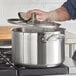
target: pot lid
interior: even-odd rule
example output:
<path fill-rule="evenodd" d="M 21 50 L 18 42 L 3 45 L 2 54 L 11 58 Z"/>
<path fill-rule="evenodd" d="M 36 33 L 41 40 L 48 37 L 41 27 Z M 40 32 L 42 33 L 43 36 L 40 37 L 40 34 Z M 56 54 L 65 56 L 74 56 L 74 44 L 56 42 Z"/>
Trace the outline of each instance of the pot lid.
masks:
<path fill-rule="evenodd" d="M 32 14 L 30 19 L 26 20 L 24 18 L 21 13 L 18 13 L 19 17 L 19 19 L 15 18 L 16 19 L 8 19 L 8 22 L 14 24 L 28 26 L 34 26 L 38 27 L 45 28 L 58 29 L 60 25 L 59 23 L 52 22 L 46 21 L 48 20 L 42 21 L 38 21 L 36 18 L 36 14 L 34 13 Z"/>

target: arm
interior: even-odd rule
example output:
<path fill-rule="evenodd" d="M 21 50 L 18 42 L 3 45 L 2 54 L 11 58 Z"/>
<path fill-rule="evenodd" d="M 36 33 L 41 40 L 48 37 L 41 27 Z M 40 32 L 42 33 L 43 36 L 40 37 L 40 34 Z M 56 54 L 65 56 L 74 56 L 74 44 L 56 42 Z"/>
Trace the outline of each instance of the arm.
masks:
<path fill-rule="evenodd" d="M 76 19 L 76 0 L 67 0 L 61 7 L 53 11 L 48 12 L 48 20 L 55 21 L 63 21 L 73 19 L 73 20 Z"/>
<path fill-rule="evenodd" d="M 54 21 L 63 21 L 71 19 L 74 19 L 72 20 L 76 19 L 76 0 L 67 0 L 61 7 L 53 11 L 50 11 L 49 14 L 48 19 Z"/>
<path fill-rule="evenodd" d="M 47 12 L 37 9 L 27 11 L 26 13 L 20 13 L 21 17 L 26 20 L 30 18 L 32 13 L 35 12 L 36 14 L 36 16 L 37 20 L 42 21 L 46 20 L 53 21 L 64 21 L 72 19 L 76 19 L 76 0 L 67 0 L 61 7 L 55 10 Z"/>

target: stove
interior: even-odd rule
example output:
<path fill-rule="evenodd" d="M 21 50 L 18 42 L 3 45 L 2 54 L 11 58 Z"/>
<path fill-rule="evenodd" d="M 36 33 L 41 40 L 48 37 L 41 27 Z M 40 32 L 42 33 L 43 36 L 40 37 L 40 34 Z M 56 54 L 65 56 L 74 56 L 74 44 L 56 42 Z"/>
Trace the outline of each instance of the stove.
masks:
<path fill-rule="evenodd" d="M 7 49 L 0 49 L 0 76 L 48 76 L 46 75 L 51 76 L 76 76 L 76 61 L 72 60 L 71 58 L 67 58 L 66 56 L 66 58 L 64 62 L 64 63 L 59 66 L 55 67 L 51 67 L 50 69 L 50 67 L 46 68 L 33 68 L 25 66 L 19 65 L 14 65 L 11 60 L 11 49 L 5 50 Z"/>

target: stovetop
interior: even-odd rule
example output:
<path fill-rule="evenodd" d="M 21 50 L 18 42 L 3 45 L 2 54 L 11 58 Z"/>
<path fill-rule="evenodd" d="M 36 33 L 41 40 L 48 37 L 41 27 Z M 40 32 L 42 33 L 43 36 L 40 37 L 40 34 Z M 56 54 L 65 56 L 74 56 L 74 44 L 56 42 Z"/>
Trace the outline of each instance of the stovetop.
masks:
<path fill-rule="evenodd" d="M 16 67 L 16 68 L 7 64 L 0 64 L 0 75 L 3 76 L 21 76 L 34 75 L 32 76 L 41 75 L 39 76 L 44 75 L 59 75 L 68 74 L 68 67 L 64 65 L 58 66 L 60 67 L 50 68 L 42 68 L 44 69 L 40 68 L 32 68 L 20 67 Z"/>
<path fill-rule="evenodd" d="M 69 74 L 70 72 L 69 72 L 69 67 L 68 64 L 66 64 L 68 62 L 65 63 L 60 65 L 60 66 L 57 66 L 57 67 L 51 67 L 51 68 L 49 67 L 48 68 L 46 67 L 46 68 L 31 68 L 26 66 L 22 66 L 22 65 L 15 65 L 11 62 L 11 50 L 8 51 L 9 50 L 5 51 L 5 49 L 3 51 L 2 50 L 0 51 L 0 76 L 27 76 L 28 75 L 36 76 L 37 75 L 37 76 L 41 76 L 41 75 L 64 75 L 64 74 Z M 5 57 L 3 58 L 3 57 Z M 5 59 L 5 58 L 7 58 Z M 6 59 L 7 59 L 7 60 Z M 66 60 L 65 61 L 66 61 Z M 68 61 L 68 60 L 67 61 Z M 10 63 L 9 63 L 10 62 Z"/>

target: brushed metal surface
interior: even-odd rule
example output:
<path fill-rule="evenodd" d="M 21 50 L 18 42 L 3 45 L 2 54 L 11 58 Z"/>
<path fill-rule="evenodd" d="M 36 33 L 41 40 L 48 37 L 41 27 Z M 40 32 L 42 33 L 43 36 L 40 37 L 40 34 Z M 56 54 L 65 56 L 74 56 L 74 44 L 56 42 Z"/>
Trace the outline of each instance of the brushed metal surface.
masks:
<path fill-rule="evenodd" d="M 12 45 L 13 49 L 12 47 L 13 56 L 12 54 L 13 62 L 16 64 L 20 64 L 32 66 L 39 67 L 47 66 L 48 67 L 52 67 L 57 66 L 62 63 L 63 63 L 64 59 L 65 59 L 64 56 L 65 56 L 64 53 L 64 38 L 55 38 L 55 40 L 51 40 L 51 38 L 46 42 L 42 42 L 42 38 L 46 33 L 41 32 L 43 33 L 35 32 L 30 33 L 25 31 L 24 33 L 23 30 L 18 31 L 14 31 L 13 29 L 12 36 Z M 61 30 L 53 32 L 53 34 L 64 34 L 64 30 L 60 31 Z M 50 33 L 52 33 L 51 31 Z"/>

